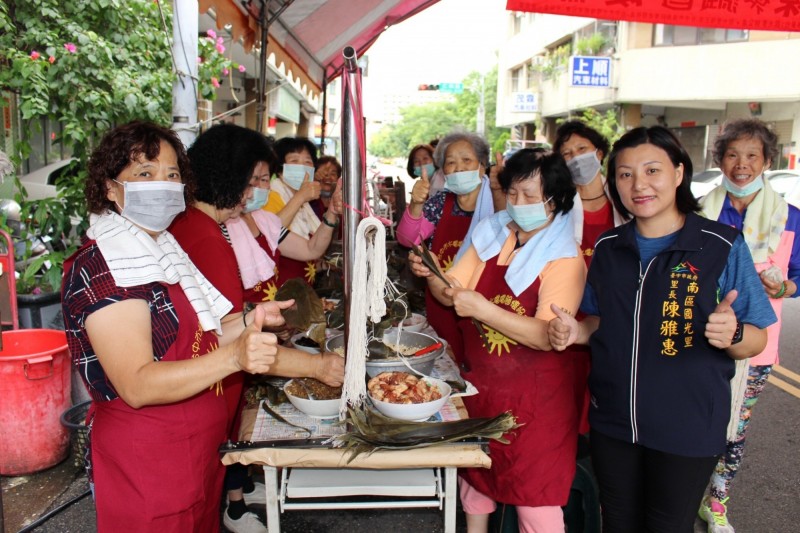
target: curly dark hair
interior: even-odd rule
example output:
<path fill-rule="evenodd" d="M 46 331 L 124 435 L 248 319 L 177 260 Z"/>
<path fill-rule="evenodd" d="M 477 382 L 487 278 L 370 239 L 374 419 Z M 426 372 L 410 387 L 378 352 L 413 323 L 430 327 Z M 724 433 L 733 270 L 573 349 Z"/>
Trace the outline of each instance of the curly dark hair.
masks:
<path fill-rule="evenodd" d="M 431 145 L 427 144 L 418 144 L 412 148 L 409 154 L 407 165 L 407 171 L 409 176 L 413 178 L 419 178 L 414 173 L 414 167 L 413 160 L 414 156 L 418 150 L 425 150 L 433 160 L 434 149 Z"/>
<path fill-rule="evenodd" d="M 270 139 L 256 131 L 232 124 L 219 124 L 211 128 L 199 136 L 188 151 L 194 176 L 195 198 L 219 209 L 230 209 L 240 204 L 249 185 L 257 163 L 266 162 L 270 164 L 270 171 L 273 171 L 277 161 Z"/>
<path fill-rule="evenodd" d="M 757 119 L 738 119 L 727 122 L 723 125 L 719 134 L 715 140 L 713 150 L 713 159 L 718 166 L 721 166 L 722 160 L 729 144 L 734 141 L 740 139 L 757 139 L 761 141 L 763 149 L 763 158 L 771 164 L 777 162 L 778 152 L 778 137 L 765 123 Z"/>
<path fill-rule="evenodd" d="M 512 184 L 529 178 L 538 172 L 541 176 L 543 197 L 551 199 L 554 214 L 567 213 L 573 208 L 576 191 L 570 172 L 563 158 L 557 153 L 539 148 L 532 149 L 520 149 L 505 161 L 504 167 L 498 177 L 503 192 L 507 193 Z"/>
<path fill-rule="evenodd" d="M 88 175 L 84 190 L 88 211 L 97 215 L 109 211 L 117 211 L 114 202 L 108 199 L 108 180 L 116 179 L 128 165 L 143 156 L 149 160 L 156 160 L 160 153 L 162 141 L 170 144 L 175 151 L 182 180 L 185 185 L 184 193 L 187 204 L 191 202 L 193 194 L 191 166 L 184 147 L 180 139 L 174 131 L 151 122 L 135 121 L 115 128 L 106 133 L 90 157 L 88 163 Z"/>
<path fill-rule="evenodd" d="M 560 155 L 563 146 L 573 134 L 586 139 L 594 145 L 602 154 L 601 163 L 609 152 L 609 142 L 603 135 L 580 120 L 573 120 L 562 123 L 558 128 L 556 132 L 556 139 L 552 150 Z"/>
<path fill-rule="evenodd" d="M 313 142 L 307 138 L 303 137 L 285 137 L 278 140 L 275 144 L 275 149 L 278 161 L 278 167 L 275 172 L 282 175 L 282 169 L 281 165 L 285 164 L 287 154 L 294 153 L 299 153 L 305 150 L 310 154 L 312 161 L 312 166 L 316 169 L 318 163 L 317 154 L 317 149 Z"/>
<path fill-rule="evenodd" d="M 693 166 L 689 155 L 676 136 L 667 128 L 660 126 L 651 127 L 639 127 L 629 131 L 616 141 L 609 156 L 607 181 L 611 197 L 618 212 L 626 218 L 631 218 L 631 214 L 622 203 L 616 184 L 616 159 L 621 151 L 628 148 L 633 148 L 645 144 L 651 144 L 665 151 L 674 166 L 683 165 L 683 180 L 676 190 L 676 205 L 679 211 L 684 214 L 699 211 L 700 207 L 698 202 L 691 190 L 691 179 L 693 172 Z"/>

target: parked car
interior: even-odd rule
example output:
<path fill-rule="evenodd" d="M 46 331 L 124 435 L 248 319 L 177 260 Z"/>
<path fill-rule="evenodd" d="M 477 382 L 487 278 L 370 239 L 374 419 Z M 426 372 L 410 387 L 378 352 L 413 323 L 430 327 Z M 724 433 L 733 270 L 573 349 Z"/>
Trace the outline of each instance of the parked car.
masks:
<path fill-rule="evenodd" d="M 715 188 L 722 183 L 722 171 L 718 168 L 712 168 L 695 173 L 692 177 L 690 187 L 693 194 L 698 199 L 704 196 L 710 192 Z"/>
<path fill-rule="evenodd" d="M 32 200 L 37 200 L 54 197 L 56 196 L 56 183 L 58 179 L 71 163 L 77 159 L 69 158 L 45 166 L 28 174 L 19 177 L 20 181 L 27 193 L 27 199 Z"/>
<path fill-rule="evenodd" d="M 800 177 L 800 171 L 796 170 L 783 169 L 781 170 L 769 170 L 765 172 L 765 178 L 768 179 L 771 186 L 776 192 L 782 196 L 786 197 L 786 195 L 795 189 Z"/>

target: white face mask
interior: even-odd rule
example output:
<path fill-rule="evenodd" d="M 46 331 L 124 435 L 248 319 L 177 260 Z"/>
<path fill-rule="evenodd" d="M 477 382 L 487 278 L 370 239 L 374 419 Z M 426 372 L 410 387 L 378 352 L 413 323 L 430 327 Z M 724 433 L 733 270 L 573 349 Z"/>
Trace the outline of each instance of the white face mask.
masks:
<path fill-rule="evenodd" d="M 584 153 L 574 157 L 566 163 L 569 169 L 575 185 L 585 186 L 592 182 L 597 175 L 601 168 L 601 164 L 597 156 L 597 149 L 593 152 Z"/>
<path fill-rule="evenodd" d="M 314 167 L 296 164 L 283 164 L 283 170 L 282 177 L 287 186 L 296 191 L 299 190 L 305 178 L 305 174 L 308 173 L 310 181 L 313 181 L 315 171 Z"/>
<path fill-rule="evenodd" d="M 122 182 L 113 179 L 116 183 L 123 185 L 124 195 L 124 206 L 119 214 L 134 224 L 147 230 L 158 232 L 167 229 L 176 216 L 185 210 L 184 183 L 162 181 Z"/>

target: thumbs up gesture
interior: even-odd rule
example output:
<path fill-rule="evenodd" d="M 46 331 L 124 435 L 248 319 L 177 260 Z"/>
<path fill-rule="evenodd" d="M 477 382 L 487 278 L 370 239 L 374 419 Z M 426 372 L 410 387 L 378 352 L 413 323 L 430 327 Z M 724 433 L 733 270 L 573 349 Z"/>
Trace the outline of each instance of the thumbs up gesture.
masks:
<path fill-rule="evenodd" d="M 554 304 L 551 304 L 550 308 L 556 316 L 548 324 L 548 338 L 551 345 L 556 351 L 562 351 L 576 342 L 579 330 L 579 325 L 576 319 L 567 312 Z"/>
<path fill-rule="evenodd" d="M 709 315 L 705 330 L 705 336 L 708 340 L 709 344 L 720 349 L 725 349 L 731 346 L 731 342 L 736 331 L 737 325 L 737 319 L 732 306 L 738 295 L 737 290 L 732 290 L 725 295 L 723 300 L 719 302 L 713 312 Z"/>
<path fill-rule="evenodd" d="M 336 217 L 342 215 L 343 211 L 343 201 L 342 184 L 342 180 L 340 177 L 337 182 L 335 190 L 332 194 L 331 199 L 329 205 L 329 211 Z"/>
<path fill-rule="evenodd" d="M 310 174 L 306 171 L 303 181 L 297 194 L 299 194 L 304 198 L 306 202 L 319 198 L 321 189 L 320 184 L 314 181 L 310 178 Z"/>
<path fill-rule="evenodd" d="M 269 371 L 275 360 L 278 349 L 278 339 L 274 334 L 262 332 L 263 327 L 280 326 L 284 321 L 280 311 L 293 305 L 294 300 L 260 303 L 244 320 L 253 319 L 244 329 L 235 343 L 236 364 L 239 369 L 251 373 L 258 373 L 265 374 Z"/>
<path fill-rule="evenodd" d="M 413 186 L 411 194 L 411 203 L 421 206 L 428 198 L 430 191 L 430 178 L 427 174 L 427 171 L 423 165 L 420 178 Z"/>
<path fill-rule="evenodd" d="M 489 176 L 491 190 L 497 190 L 502 188 L 499 181 L 499 174 L 504 168 L 504 158 L 501 152 L 496 152 L 495 156 L 496 164 L 490 167 Z"/>

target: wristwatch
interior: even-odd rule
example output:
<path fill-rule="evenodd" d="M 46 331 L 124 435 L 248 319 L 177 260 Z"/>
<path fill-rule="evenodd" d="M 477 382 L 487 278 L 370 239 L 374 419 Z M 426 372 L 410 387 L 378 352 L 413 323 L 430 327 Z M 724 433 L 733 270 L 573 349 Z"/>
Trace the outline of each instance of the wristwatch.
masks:
<path fill-rule="evenodd" d="M 738 343 L 742 341 L 743 337 L 743 326 L 742 322 L 738 321 L 737 322 L 737 326 L 731 341 L 731 345 L 737 344 Z"/>

